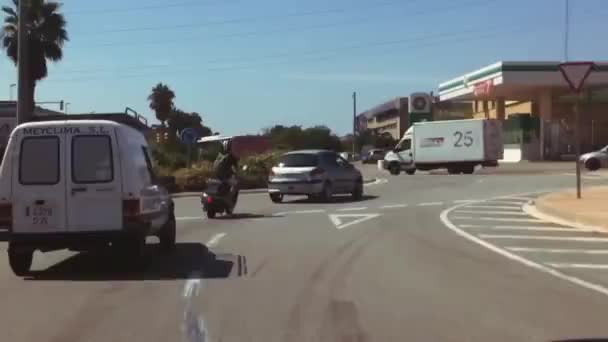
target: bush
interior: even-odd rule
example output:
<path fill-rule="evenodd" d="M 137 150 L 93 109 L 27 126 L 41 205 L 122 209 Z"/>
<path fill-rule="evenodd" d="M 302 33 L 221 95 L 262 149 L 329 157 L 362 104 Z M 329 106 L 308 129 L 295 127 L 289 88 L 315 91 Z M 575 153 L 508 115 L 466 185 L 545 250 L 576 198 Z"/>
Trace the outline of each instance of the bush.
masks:
<path fill-rule="evenodd" d="M 213 168 L 211 163 L 201 163 L 194 165 L 191 169 L 185 168 L 179 169 L 173 173 L 178 191 L 202 191 L 206 185 L 206 181 L 213 175 Z"/>

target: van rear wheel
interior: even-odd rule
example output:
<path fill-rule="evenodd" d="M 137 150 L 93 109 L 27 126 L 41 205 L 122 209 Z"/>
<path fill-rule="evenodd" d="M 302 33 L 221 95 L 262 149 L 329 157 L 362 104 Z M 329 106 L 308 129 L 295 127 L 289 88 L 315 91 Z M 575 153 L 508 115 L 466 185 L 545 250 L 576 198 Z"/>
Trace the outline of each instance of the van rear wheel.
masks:
<path fill-rule="evenodd" d="M 176 222 L 174 214 L 171 214 L 168 220 L 162 228 L 160 232 L 158 238 L 159 236 L 161 250 L 165 252 L 173 250 L 175 248 L 176 238 Z"/>
<path fill-rule="evenodd" d="M 11 269 L 15 275 L 20 276 L 24 276 L 28 274 L 30 270 L 32 264 L 34 251 L 32 250 L 15 248 L 15 246 L 11 244 L 8 251 L 9 263 Z"/>

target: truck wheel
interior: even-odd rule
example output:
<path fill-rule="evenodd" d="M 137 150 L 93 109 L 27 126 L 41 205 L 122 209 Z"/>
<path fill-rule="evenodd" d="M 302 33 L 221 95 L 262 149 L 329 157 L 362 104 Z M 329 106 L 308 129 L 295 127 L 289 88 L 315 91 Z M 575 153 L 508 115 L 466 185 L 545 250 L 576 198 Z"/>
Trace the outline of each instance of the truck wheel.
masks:
<path fill-rule="evenodd" d="M 410 175 L 414 175 L 416 172 L 416 168 L 411 168 L 413 169 L 408 169 L 406 170 L 406 174 Z"/>
<path fill-rule="evenodd" d="M 460 172 L 460 168 L 454 167 L 448 167 L 448 173 L 453 175 L 455 174 L 459 174 Z"/>
<path fill-rule="evenodd" d="M 462 169 L 461 169 L 464 174 L 473 174 L 475 170 L 475 166 L 473 165 L 469 165 L 467 166 L 463 166 Z"/>
<path fill-rule="evenodd" d="M 400 165 L 397 163 L 391 163 L 389 167 L 389 170 L 392 175 L 399 175 L 401 170 Z"/>
<path fill-rule="evenodd" d="M 585 167 L 590 171 L 595 171 L 599 169 L 600 169 L 601 165 L 600 161 L 598 159 L 592 158 L 590 159 L 588 159 L 585 163 Z"/>
<path fill-rule="evenodd" d="M 283 200 L 284 195 L 279 193 L 273 193 L 269 195 L 272 202 L 275 203 L 281 203 Z"/>
<path fill-rule="evenodd" d="M 162 227 L 158 237 L 159 237 L 161 250 L 166 252 L 174 249 L 176 241 L 176 222 L 174 214 L 172 213 L 169 218 L 167 222 Z"/>
<path fill-rule="evenodd" d="M 34 250 L 25 250 L 17 248 L 11 244 L 8 250 L 9 264 L 14 274 L 18 276 L 25 276 L 29 273 L 32 263 Z"/>

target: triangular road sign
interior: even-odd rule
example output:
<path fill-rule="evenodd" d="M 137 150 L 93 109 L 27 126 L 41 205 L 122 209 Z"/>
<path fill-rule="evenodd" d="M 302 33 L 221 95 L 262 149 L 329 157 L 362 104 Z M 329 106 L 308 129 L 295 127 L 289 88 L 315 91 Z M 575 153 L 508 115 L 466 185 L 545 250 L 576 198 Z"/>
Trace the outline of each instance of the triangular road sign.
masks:
<path fill-rule="evenodd" d="M 376 213 L 370 214 L 330 214 L 329 217 L 332 222 L 336 227 L 338 229 L 343 229 L 349 226 L 367 221 L 380 216 L 380 214 Z M 343 220 L 344 218 L 349 219 L 354 219 L 352 220 L 346 220 L 346 222 Z"/>
<path fill-rule="evenodd" d="M 577 92 L 581 89 L 585 81 L 589 75 L 594 65 L 594 62 L 567 62 L 559 65 L 559 69 L 565 79 L 568 83 L 571 89 Z"/>

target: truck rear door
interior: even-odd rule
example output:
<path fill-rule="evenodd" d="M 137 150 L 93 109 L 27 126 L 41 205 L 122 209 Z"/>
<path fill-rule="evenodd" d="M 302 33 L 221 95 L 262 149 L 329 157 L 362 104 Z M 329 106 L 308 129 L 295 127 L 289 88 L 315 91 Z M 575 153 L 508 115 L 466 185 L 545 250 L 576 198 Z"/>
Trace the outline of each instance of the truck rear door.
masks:
<path fill-rule="evenodd" d="M 17 145 L 18 157 L 14 158 L 12 175 L 13 233 L 19 234 L 48 233 L 62 233 L 67 231 L 66 208 L 65 135 L 60 127 L 27 127 L 16 133 L 15 141 Z"/>
<path fill-rule="evenodd" d="M 122 191 L 119 154 L 115 128 L 111 126 L 95 126 L 93 127 L 86 127 L 77 134 L 66 134 L 66 144 L 65 148 L 67 157 L 67 208 L 69 228 L 70 232 L 104 231 L 119 230 L 122 226 Z"/>

